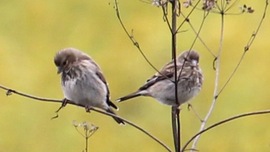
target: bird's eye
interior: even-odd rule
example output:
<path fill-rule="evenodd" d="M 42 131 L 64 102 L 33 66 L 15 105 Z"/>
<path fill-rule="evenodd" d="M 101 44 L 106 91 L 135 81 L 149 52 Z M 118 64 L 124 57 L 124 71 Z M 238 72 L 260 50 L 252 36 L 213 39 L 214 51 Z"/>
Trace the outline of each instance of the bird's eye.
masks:
<path fill-rule="evenodd" d="M 66 59 L 63 63 L 63 67 L 64 66 L 67 64 L 67 60 Z"/>

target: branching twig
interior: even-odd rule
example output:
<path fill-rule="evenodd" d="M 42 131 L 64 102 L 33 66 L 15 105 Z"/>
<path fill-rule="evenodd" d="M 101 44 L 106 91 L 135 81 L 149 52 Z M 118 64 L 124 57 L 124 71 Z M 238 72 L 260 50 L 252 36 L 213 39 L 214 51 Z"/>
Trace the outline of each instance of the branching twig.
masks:
<path fill-rule="evenodd" d="M 177 58 L 176 52 L 177 44 L 177 18 L 178 14 L 177 14 L 179 10 L 178 10 L 180 6 L 180 2 L 177 0 L 171 0 L 172 10 L 171 32 L 172 48 L 172 53 L 171 51 L 173 61 L 174 63 L 174 73 L 175 81 L 174 79 L 175 89 L 175 101 L 177 105 L 179 105 L 178 94 L 178 74 L 177 70 L 178 70 L 177 66 L 177 62 L 176 58 Z M 180 111 L 177 106 L 174 106 L 173 105 L 171 115 L 172 113 L 172 123 L 173 135 L 175 150 L 175 152 L 180 152 L 181 148 L 181 134 Z M 180 74 L 181 76 L 181 71 Z"/>
<path fill-rule="evenodd" d="M 196 36 L 193 41 L 191 45 L 189 50 L 191 50 L 195 44 L 197 40 L 198 39 L 203 26 L 205 22 L 205 20 L 209 13 L 208 14 L 205 10 L 203 17 L 203 19 L 198 30 L 198 32 L 196 32 Z"/>
<path fill-rule="evenodd" d="M 146 61 L 155 71 L 159 73 L 159 71 L 150 61 L 146 56 L 140 47 L 139 43 L 136 41 L 133 35 L 134 34 L 130 34 L 124 24 L 122 20 L 120 15 L 120 11 L 118 6 L 118 2 L 119 1 L 115 0 L 115 9 L 117 17 L 120 23 L 126 34 L 132 42 L 134 46 L 138 49 L 140 53 Z"/>
<path fill-rule="evenodd" d="M 201 125 L 199 130 L 202 131 L 205 127 L 205 126 L 213 111 L 218 97 L 218 86 L 219 82 L 220 66 L 220 58 L 223 46 L 224 30 L 224 15 L 225 14 L 221 13 L 221 33 L 219 45 L 219 49 L 218 54 L 216 60 L 216 68 L 215 73 L 216 71 L 215 81 L 215 85 L 213 94 L 213 98 L 212 103 L 207 114 L 206 115 Z M 198 135 L 194 140 L 191 149 L 192 152 L 194 148 L 195 150 L 196 148 L 196 146 L 200 137 L 200 135 Z"/>
<path fill-rule="evenodd" d="M 218 95 L 221 94 L 221 93 L 225 88 L 231 80 L 232 78 L 235 74 L 243 60 L 247 52 L 249 51 L 250 47 L 253 43 L 260 29 L 265 18 L 268 7 L 268 0 L 266 0 L 266 2 L 264 10 L 258 26 L 254 33 L 253 33 L 248 41 L 247 45 L 244 48 L 243 54 L 242 55 L 239 61 L 234 69 L 232 73 L 227 80 L 223 86 L 220 90 L 218 94 Z"/>
<path fill-rule="evenodd" d="M 154 136 L 149 133 L 149 132 L 144 129 L 140 127 L 134 123 L 121 117 L 120 116 L 109 113 L 106 112 L 98 109 L 92 108 L 90 109 L 93 111 L 95 111 L 101 114 L 118 118 L 122 120 L 126 123 L 139 130 L 161 145 L 162 146 L 167 150 L 170 152 L 171 152 L 170 148 L 167 146 L 162 142 Z M 6 93 L 7 95 L 11 95 L 12 93 L 28 98 L 40 101 L 51 102 L 58 102 L 62 103 L 63 101 L 64 100 L 51 99 L 38 97 L 23 93 L 4 86 L 0 85 L 0 88 L 7 91 Z M 84 107 L 85 106 L 81 104 L 77 104 L 74 102 L 69 100 L 65 101 L 70 104 L 82 107 Z M 61 106 L 62 108 L 62 105 Z"/>
<path fill-rule="evenodd" d="M 202 28 L 203 23 L 202 23 L 200 28 L 199 27 L 199 31 L 196 31 L 195 27 L 193 26 L 189 18 L 187 17 L 182 13 L 180 14 L 186 19 L 184 20 L 188 23 L 192 30 L 196 35 L 196 36 L 200 41 L 203 45 L 213 57 L 217 57 L 215 55 L 211 50 L 206 44 L 199 34 Z M 208 14 L 204 14 L 204 17 L 202 22 L 203 22 L 204 22 L 209 13 L 210 12 L 204 12 Z"/>
<path fill-rule="evenodd" d="M 192 9 L 188 14 L 185 19 L 186 19 L 190 17 L 190 16 L 197 6 L 199 4 L 200 0 L 198 0 Z M 182 26 L 183 26 L 186 21 L 187 20 L 185 20 L 181 23 L 180 23 L 177 29 L 178 32 Z"/>
<path fill-rule="evenodd" d="M 220 65 L 220 57 L 222 48 L 223 38 L 224 26 L 223 28 L 224 22 L 224 10 L 220 10 L 221 18 L 222 16 L 222 21 L 221 26 L 222 24 L 221 31 L 221 36 L 219 48 L 219 52 L 216 59 L 216 79 L 215 84 L 214 95 L 212 103 L 210 108 L 204 120 L 201 125 L 200 130 L 200 132 L 204 130 L 206 123 L 210 116 L 213 110 L 218 97 L 220 94 L 222 92 L 229 82 L 239 67 L 244 57 L 246 52 L 248 51 L 256 36 L 262 24 L 263 20 L 264 20 L 268 5 L 268 0 L 266 0 L 266 3 L 263 15 L 257 29 L 256 30 L 252 35 L 247 45 L 244 49 L 244 51 L 236 67 L 225 84 L 218 93 L 218 84 Z M 191 140 L 195 140 L 193 142 L 192 148 L 190 149 L 195 149 L 197 143 L 199 139 L 201 134 L 198 134 Z M 225 7 L 222 7 L 222 9 L 225 9 Z"/>
<path fill-rule="evenodd" d="M 94 125 L 87 122 L 78 123 L 75 121 L 73 121 L 73 125 L 78 133 L 85 138 L 85 151 L 82 152 L 88 152 L 89 143 L 89 139 L 98 129 L 98 127 Z M 82 127 L 84 132 L 85 133 L 80 132 L 78 128 L 78 127 Z"/>
<path fill-rule="evenodd" d="M 207 130 L 212 129 L 210 128 L 205 129 L 206 123 L 213 111 L 218 97 L 222 91 L 226 86 L 229 82 L 239 67 L 239 66 L 243 59 L 245 54 L 249 49 L 255 38 L 260 28 L 265 16 L 268 4 L 268 0 L 266 0 L 266 4 L 263 17 L 262 18 L 258 28 L 251 37 L 249 41 L 244 50 L 244 52 L 239 62 L 231 75 L 228 80 L 218 93 L 219 78 L 220 70 L 220 59 L 223 46 L 224 30 L 224 17 L 226 13 L 235 3 L 235 2 L 230 5 L 226 4 L 225 1 L 221 0 L 220 7 L 218 4 L 217 7 L 218 12 L 221 16 L 221 33 L 219 45 L 218 54 L 214 55 L 211 51 L 209 51 L 215 58 L 214 62 L 216 63 L 214 67 L 216 72 L 215 87 L 213 94 L 213 98 L 211 106 L 201 125 L 199 133 L 190 140 L 187 144 L 188 145 L 192 140 L 193 142 L 192 148 L 189 150 L 194 151 L 201 134 Z M 167 8 L 167 4 L 162 6 L 163 13 L 163 17 L 168 26 L 172 36 L 172 58 L 174 62 L 176 68 L 176 36 L 178 32 L 186 20 L 188 22 L 193 30 L 196 34 L 196 37 L 191 46 L 191 49 L 198 38 L 203 42 L 200 37 L 199 34 L 201 30 L 206 17 L 208 14 L 204 16 L 204 18 L 198 32 L 196 31 L 189 21 L 189 17 L 196 8 L 200 1 L 198 0 L 193 8 L 187 16 L 185 21 L 184 21 L 176 28 L 177 22 L 176 6 L 178 5 L 178 10 L 180 5 L 179 0 L 168 0 L 172 5 L 172 19 L 171 23 L 169 22 Z M 179 113 L 176 107 L 172 107 L 172 124 L 174 140 L 175 150 L 176 152 L 180 151 L 181 147 L 180 134 L 180 120 Z M 115 0 L 115 4 L 116 8 L 117 16 L 123 28 L 130 39 L 133 43 L 138 49 L 150 66 L 158 72 L 158 71 L 145 56 L 138 43 L 134 38 L 132 34 L 129 34 L 120 17 L 119 11 L 117 3 L 117 0 Z M 177 84 L 178 80 L 177 73 L 177 69 L 175 68 L 175 75 L 176 73 L 174 84 L 175 82 L 175 92 L 176 102 L 178 101 L 177 90 Z M 211 126 L 212 128 L 221 124 L 223 123 Z M 184 150 L 187 148 L 185 147 L 182 149 Z M 226 122 L 228 120 L 223 120 Z M 181 76 L 181 69 L 180 74 Z M 210 11 L 213 12 L 215 11 Z M 233 118 L 236 119 L 238 118 Z"/>
<path fill-rule="evenodd" d="M 246 113 L 235 116 L 225 119 L 210 126 L 200 131 L 192 137 L 191 138 L 183 147 L 184 148 L 180 151 L 184 152 L 189 144 L 197 137 L 206 132 L 221 125 L 232 121 L 238 119 L 250 116 L 252 116 L 264 114 L 270 114 L 270 110 L 265 110 L 263 111 L 259 111 Z"/>

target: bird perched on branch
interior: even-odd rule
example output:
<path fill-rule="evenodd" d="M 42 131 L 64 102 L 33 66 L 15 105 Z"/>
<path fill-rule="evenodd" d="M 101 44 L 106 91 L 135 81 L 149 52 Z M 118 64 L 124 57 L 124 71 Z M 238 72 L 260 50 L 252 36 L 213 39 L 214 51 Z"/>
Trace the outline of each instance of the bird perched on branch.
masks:
<path fill-rule="evenodd" d="M 116 105 L 113 104 L 110 100 L 110 94 L 108 86 L 100 68 L 94 61 L 91 57 L 84 53 L 74 48 L 67 48 L 59 51 L 54 58 L 54 62 L 58 69 L 58 74 L 62 73 L 61 74 L 61 83 L 63 92 L 66 99 L 71 101 L 78 105 L 84 106 L 88 111 L 92 107 L 96 107 L 104 110 L 109 113 L 115 114 L 111 107 L 117 109 Z M 125 124 L 120 118 L 112 117 L 120 124 Z"/>
<path fill-rule="evenodd" d="M 203 81 L 203 76 L 201 70 L 199 66 L 199 54 L 193 50 L 189 50 L 191 51 L 186 51 L 181 54 L 176 58 L 177 70 L 177 93 L 178 101 L 176 101 L 175 90 L 175 71 L 174 60 L 173 60 L 167 64 L 158 72 L 149 79 L 147 80 L 145 84 L 136 91 L 130 94 L 120 98 L 116 101 L 121 102 L 133 98 L 140 96 L 147 96 L 152 97 L 164 104 L 172 106 L 179 106 L 192 98 L 198 94 L 201 89 Z"/>

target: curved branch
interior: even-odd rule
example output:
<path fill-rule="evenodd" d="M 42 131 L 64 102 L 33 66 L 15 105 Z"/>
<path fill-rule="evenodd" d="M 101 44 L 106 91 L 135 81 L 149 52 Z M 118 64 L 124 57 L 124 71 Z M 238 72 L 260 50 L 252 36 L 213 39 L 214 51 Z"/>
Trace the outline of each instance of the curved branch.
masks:
<path fill-rule="evenodd" d="M 139 43 L 136 41 L 132 33 L 130 34 L 124 24 L 122 20 L 120 15 L 120 11 L 118 6 L 118 2 L 119 1 L 115 0 L 115 9 L 117 17 L 122 27 L 126 34 L 129 38 L 133 44 L 139 51 L 140 53 L 148 64 L 157 72 L 159 73 L 159 71 L 150 61 L 146 56 L 140 47 Z"/>
<path fill-rule="evenodd" d="M 17 94 L 24 97 L 40 101 L 55 102 L 62 102 L 62 100 L 53 99 L 45 98 L 38 97 L 31 95 L 26 94 L 21 92 L 19 92 L 15 90 L 8 88 L 4 86 L 0 85 L 0 88 L 7 91 L 6 94 L 8 96 L 13 94 L 11 93 Z M 72 104 L 71 102 L 70 104 Z"/>
<path fill-rule="evenodd" d="M 92 108 L 90 109 L 101 114 L 118 118 L 122 120 L 126 123 L 137 129 L 145 134 L 158 143 L 162 146 L 168 151 L 171 152 L 170 148 L 167 146 L 157 138 L 149 133 L 149 132 L 132 122 L 117 115 L 112 114 L 98 109 Z M 33 99 L 38 101 L 53 102 L 58 102 L 63 103 L 63 100 L 52 99 L 39 97 L 23 93 L 12 89 L 4 86 L 0 85 L 0 88 L 7 91 L 6 94 L 7 96 L 12 95 L 12 93 L 28 98 Z M 85 106 L 81 104 L 77 104 L 74 102 L 69 100 L 65 100 L 65 102 L 70 104 L 82 107 L 86 107 Z M 55 112 L 57 113 L 64 105 L 63 105 Z"/>
<path fill-rule="evenodd" d="M 203 130 L 202 130 L 193 136 L 183 147 L 182 152 L 184 152 L 189 144 L 198 136 L 216 127 L 229 122 L 240 118 L 251 116 L 265 114 L 270 114 L 270 110 L 264 110 L 262 111 L 258 111 L 246 113 L 231 117 L 223 120 L 212 125 L 207 128 L 206 128 Z"/>

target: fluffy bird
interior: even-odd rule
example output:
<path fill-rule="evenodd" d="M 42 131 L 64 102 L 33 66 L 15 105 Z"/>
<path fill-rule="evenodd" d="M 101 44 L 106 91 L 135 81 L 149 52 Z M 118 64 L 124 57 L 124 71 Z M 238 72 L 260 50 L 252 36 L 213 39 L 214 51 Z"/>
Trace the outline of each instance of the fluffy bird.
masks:
<path fill-rule="evenodd" d="M 115 114 L 111 107 L 117 109 L 116 105 L 113 104 L 110 100 L 110 94 L 108 86 L 104 76 L 100 68 L 91 57 L 84 53 L 74 48 L 66 48 L 59 51 L 54 58 L 54 62 L 58 69 L 58 74 L 61 74 L 61 84 L 65 99 L 72 101 L 76 104 L 83 106 L 88 110 L 92 107 L 96 107 L 104 110 L 110 113 Z M 120 118 L 112 117 L 116 122 L 120 124 L 125 124 Z"/>
<path fill-rule="evenodd" d="M 188 101 L 192 98 L 198 94 L 201 89 L 203 81 L 203 77 L 202 72 L 199 66 L 199 55 L 195 50 L 190 50 L 182 53 L 176 58 L 177 72 L 177 92 L 178 102 L 176 101 L 175 90 L 175 71 L 174 60 L 166 64 L 160 71 L 155 74 L 149 79 L 147 80 L 145 84 L 136 91 L 130 94 L 120 98 L 116 101 L 121 102 L 133 98 L 140 96 L 148 96 L 154 98 L 160 102 L 167 105 L 174 106 L 179 106 L 184 103 Z"/>

